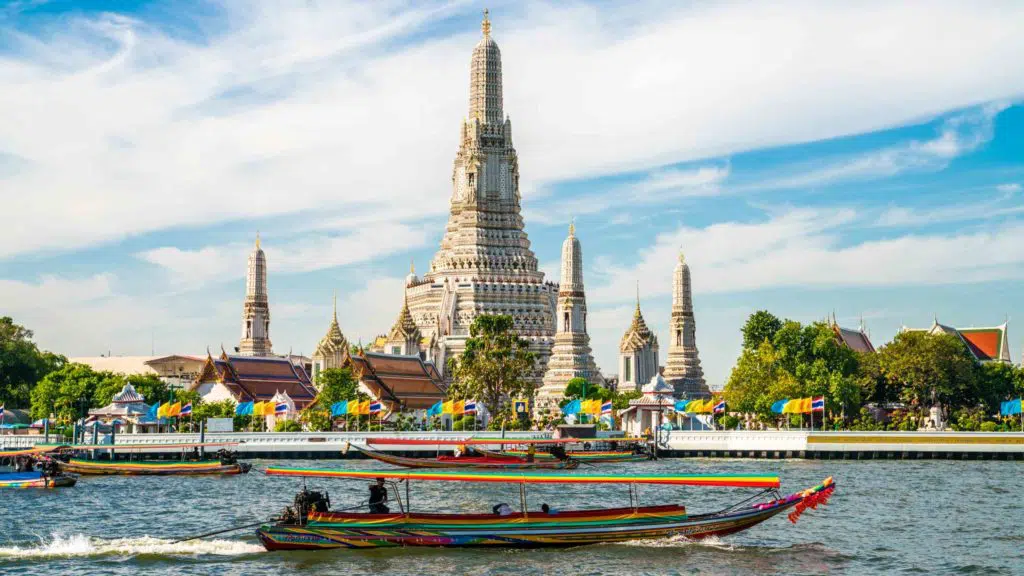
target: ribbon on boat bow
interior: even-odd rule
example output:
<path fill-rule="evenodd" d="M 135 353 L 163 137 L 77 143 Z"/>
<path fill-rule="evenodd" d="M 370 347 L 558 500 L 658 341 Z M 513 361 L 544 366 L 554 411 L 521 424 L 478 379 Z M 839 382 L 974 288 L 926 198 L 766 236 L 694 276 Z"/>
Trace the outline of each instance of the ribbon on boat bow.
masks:
<path fill-rule="evenodd" d="M 834 480 L 830 476 L 820 485 L 800 493 L 801 500 L 788 515 L 788 519 L 795 524 L 804 511 L 808 508 L 816 509 L 818 505 L 826 505 L 835 488 Z"/>

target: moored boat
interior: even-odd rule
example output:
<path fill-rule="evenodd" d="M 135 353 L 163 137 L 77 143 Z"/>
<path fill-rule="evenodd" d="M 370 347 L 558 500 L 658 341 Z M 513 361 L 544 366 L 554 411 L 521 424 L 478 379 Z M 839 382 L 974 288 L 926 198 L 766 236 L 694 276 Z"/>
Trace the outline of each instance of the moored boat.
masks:
<path fill-rule="evenodd" d="M 405 457 L 379 452 L 347 443 L 346 448 L 354 449 L 370 458 L 384 463 L 407 468 L 437 468 L 496 469 L 544 469 L 561 470 L 577 468 L 579 462 L 572 460 L 531 461 L 521 457 L 499 455 L 463 456 L 439 456 L 435 458 L 415 458 Z"/>
<path fill-rule="evenodd" d="M 588 463 L 615 463 L 645 461 L 651 459 L 647 453 L 625 450 L 568 450 L 564 452 L 566 458 Z M 473 450 L 484 455 L 493 456 L 508 456 L 524 458 L 530 454 L 528 450 L 515 450 L 493 451 L 474 446 Z M 535 460 L 548 461 L 558 459 L 560 455 L 556 455 L 550 452 L 539 451 L 534 453 Z"/>
<path fill-rule="evenodd" d="M 306 550 L 340 548 L 356 549 L 413 546 L 446 547 L 544 547 L 569 546 L 682 536 L 693 539 L 727 535 L 747 529 L 786 511 L 794 523 L 805 509 L 825 504 L 836 486 L 831 478 L 812 488 L 784 497 L 778 496 L 779 477 L 766 475 L 650 475 L 620 476 L 517 472 L 401 471 L 397 472 L 268 468 L 267 475 L 353 479 L 390 479 L 399 511 L 381 514 L 327 511 L 329 502 L 318 493 L 302 492 L 296 499 L 296 508 L 288 508 L 280 520 L 260 527 L 256 534 L 267 550 Z M 520 511 L 492 514 L 414 513 L 407 509 L 409 482 L 415 480 L 478 482 L 496 482 L 520 485 Z M 526 486 L 538 483 L 593 483 L 630 485 L 630 506 L 589 510 L 550 511 L 529 511 L 526 502 Z M 762 501 L 752 504 L 749 499 L 720 511 L 690 516 L 685 507 L 677 504 L 640 506 L 636 484 L 756 487 L 763 489 Z M 407 498 L 403 504 L 396 481 L 405 481 Z"/>
<path fill-rule="evenodd" d="M 82 475 L 153 475 L 158 476 L 181 475 L 232 475 L 249 473 L 251 464 L 238 461 L 236 452 L 222 449 L 217 452 L 217 459 L 184 459 L 176 461 L 91 460 L 76 458 L 67 458 L 67 453 L 71 450 L 80 450 L 81 448 L 63 448 L 63 458 L 54 458 L 61 470 Z M 132 450 L 153 449 L 153 446 L 125 446 L 90 448 L 103 451 L 112 450 Z M 168 445 L 177 448 L 182 448 L 204 446 L 199 444 L 184 444 L 180 445 Z"/>

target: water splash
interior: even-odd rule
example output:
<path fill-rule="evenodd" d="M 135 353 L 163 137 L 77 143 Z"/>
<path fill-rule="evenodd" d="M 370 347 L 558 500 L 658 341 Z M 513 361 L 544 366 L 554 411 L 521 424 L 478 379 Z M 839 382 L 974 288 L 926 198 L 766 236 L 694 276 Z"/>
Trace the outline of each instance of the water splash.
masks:
<path fill-rule="evenodd" d="M 204 555 L 233 556 L 264 552 L 264 547 L 238 540 L 196 540 L 178 543 L 172 541 L 145 536 L 132 538 L 110 539 L 91 538 L 83 534 L 65 535 L 53 534 L 49 540 L 42 540 L 38 544 L 6 547 L 0 547 L 0 558 L 88 557 L 95 556 L 124 556 L 147 555 L 176 556 L 189 555 L 193 556 Z"/>
<path fill-rule="evenodd" d="M 702 539 L 690 539 L 681 535 L 666 538 L 635 540 L 618 543 L 613 545 L 658 548 L 689 547 L 703 547 L 729 551 L 736 550 L 738 546 L 726 542 L 715 536 L 706 537 Z"/>

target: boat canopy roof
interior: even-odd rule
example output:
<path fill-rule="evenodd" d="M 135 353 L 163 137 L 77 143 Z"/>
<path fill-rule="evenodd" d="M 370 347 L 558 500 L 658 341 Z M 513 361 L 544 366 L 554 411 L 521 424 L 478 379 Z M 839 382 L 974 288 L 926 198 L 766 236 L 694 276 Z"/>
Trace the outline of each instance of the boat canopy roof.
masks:
<path fill-rule="evenodd" d="M 0 451 L 0 458 L 16 457 L 20 456 L 41 454 L 53 451 L 57 447 L 37 447 L 36 448 L 8 451 Z"/>
<path fill-rule="evenodd" d="M 123 445 L 117 444 L 112 445 L 102 444 L 49 445 L 37 445 L 35 448 L 42 451 L 65 450 L 81 450 L 128 451 L 158 449 L 166 450 L 169 449 L 185 449 L 201 447 L 207 448 L 216 447 L 224 447 L 237 446 L 239 442 L 208 442 L 206 443 L 176 443 L 154 444 L 127 444 Z"/>
<path fill-rule="evenodd" d="M 474 437 L 462 439 L 416 439 L 394 438 L 367 438 L 365 443 L 380 445 L 427 445 L 431 446 L 442 445 L 513 445 L 546 444 L 593 443 L 612 442 L 644 442 L 644 438 L 627 437 L 617 438 L 564 438 L 560 439 L 540 438 L 523 439 L 503 438 L 482 438 Z"/>
<path fill-rule="evenodd" d="M 266 475 L 350 479 L 376 479 L 475 482 L 537 484 L 649 484 L 732 487 L 779 488 L 780 482 L 778 475 L 764 474 L 652 474 L 611 475 L 605 474 L 576 474 L 518 471 L 497 472 L 489 471 L 437 470 L 354 470 L 269 467 L 265 470 Z"/>

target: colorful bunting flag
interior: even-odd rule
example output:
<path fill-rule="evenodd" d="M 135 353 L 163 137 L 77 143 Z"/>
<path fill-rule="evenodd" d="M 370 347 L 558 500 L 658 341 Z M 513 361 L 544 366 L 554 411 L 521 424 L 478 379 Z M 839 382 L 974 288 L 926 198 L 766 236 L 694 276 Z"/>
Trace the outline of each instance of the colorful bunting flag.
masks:
<path fill-rule="evenodd" d="M 243 402 L 236 405 L 236 415 L 243 416 L 249 416 L 253 415 L 254 411 L 254 402 L 250 401 L 248 402 Z"/>
<path fill-rule="evenodd" d="M 187 416 L 191 417 L 192 413 L 192 403 L 190 402 L 181 407 L 179 415 L 183 417 Z"/>

